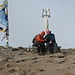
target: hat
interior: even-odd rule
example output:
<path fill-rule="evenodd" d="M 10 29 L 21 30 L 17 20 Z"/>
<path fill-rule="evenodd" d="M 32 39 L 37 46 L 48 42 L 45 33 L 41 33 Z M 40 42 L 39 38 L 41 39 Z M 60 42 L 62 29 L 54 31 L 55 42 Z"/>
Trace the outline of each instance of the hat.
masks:
<path fill-rule="evenodd" d="M 42 30 L 41 35 L 45 35 L 45 32 L 43 31 Z"/>

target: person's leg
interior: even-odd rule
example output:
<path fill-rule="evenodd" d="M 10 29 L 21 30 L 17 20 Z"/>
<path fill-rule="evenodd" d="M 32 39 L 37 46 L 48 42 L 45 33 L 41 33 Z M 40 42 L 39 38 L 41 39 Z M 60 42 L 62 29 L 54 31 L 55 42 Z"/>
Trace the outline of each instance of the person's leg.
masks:
<path fill-rule="evenodd" d="M 54 53 L 54 49 L 52 48 L 54 48 L 53 44 L 51 44 L 47 43 L 47 48 L 49 53 L 53 54 Z"/>
<path fill-rule="evenodd" d="M 41 47 L 40 43 L 37 43 L 37 54 L 38 52 L 40 56 L 41 49 Z"/>
<path fill-rule="evenodd" d="M 50 44 L 50 53 L 53 54 L 54 52 L 54 44 L 52 44 L 54 43 Z"/>
<path fill-rule="evenodd" d="M 44 43 L 41 43 L 41 51 L 44 56 L 45 51 L 45 47 Z"/>
<path fill-rule="evenodd" d="M 37 53 L 40 53 L 40 47 L 37 47 Z"/>
<path fill-rule="evenodd" d="M 51 44 L 47 43 L 47 47 L 49 54 L 51 52 L 50 45 Z"/>

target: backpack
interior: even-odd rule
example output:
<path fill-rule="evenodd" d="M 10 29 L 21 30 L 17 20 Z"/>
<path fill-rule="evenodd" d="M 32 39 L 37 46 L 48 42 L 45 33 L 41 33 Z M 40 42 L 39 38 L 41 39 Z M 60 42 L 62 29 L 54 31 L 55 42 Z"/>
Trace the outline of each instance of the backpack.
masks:
<path fill-rule="evenodd" d="M 32 41 L 32 43 L 35 43 L 36 39 L 35 41 L 36 36 L 40 35 L 38 34 L 36 35 L 35 36 Z"/>

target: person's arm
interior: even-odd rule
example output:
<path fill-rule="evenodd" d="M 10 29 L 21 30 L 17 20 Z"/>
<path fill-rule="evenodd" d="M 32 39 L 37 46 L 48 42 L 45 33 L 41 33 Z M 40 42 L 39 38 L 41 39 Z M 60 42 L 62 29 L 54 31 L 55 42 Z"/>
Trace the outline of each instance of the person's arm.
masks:
<path fill-rule="evenodd" d="M 41 35 L 38 35 L 36 38 L 38 42 L 44 42 L 43 37 L 42 39 Z"/>
<path fill-rule="evenodd" d="M 51 36 L 51 39 L 49 43 L 51 44 L 51 42 L 52 44 L 55 38 L 55 35 L 53 33 Z"/>
<path fill-rule="evenodd" d="M 49 40 L 47 35 L 46 34 L 45 39 L 44 37 L 46 44 L 48 41 Z"/>

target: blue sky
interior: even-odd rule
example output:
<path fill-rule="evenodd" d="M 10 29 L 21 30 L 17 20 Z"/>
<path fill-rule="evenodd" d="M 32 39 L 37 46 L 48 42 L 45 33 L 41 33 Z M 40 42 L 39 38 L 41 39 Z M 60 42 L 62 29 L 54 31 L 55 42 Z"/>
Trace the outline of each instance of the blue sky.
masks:
<path fill-rule="evenodd" d="M 42 17 L 42 9 L 45 8 L 49 8 L 50 10 L 51 16 L 52 17 L 48 19 L 49 21 L 49 28 L 52 32 L 53 33 L 55 34 L 56 40 L 59 46 L 60 44 L 61 48 L 75 48 L 75 34 L 74 36 L 75 28 L 75 0 L 8 0 L 9 4 L 8 9 L 9 7 L 9 25 L 10 37 L 9 35 L 10 46 L 16 47 L 20 46 L 27 47 L 30 45 L 32 45 L 32 38 L 37 34 L 41 33 L 42 30 L 43 32 L 44 23 L 44 19 Z M 0 32 L 0 41 L 4 35 L 4 33 L 2 32 Z M 5 40 L 2 42 L 0 42 L 0 46 L 1 45 L 5 46 Z M 3 0 L 0 0 L 0 4 L 2 4 Z M 5 27 L 4 26 L 0 24 L 0 26 L 1 26 Z"/>

